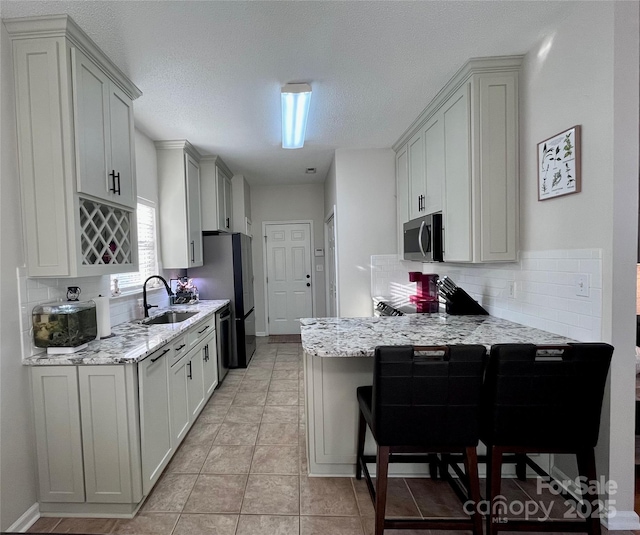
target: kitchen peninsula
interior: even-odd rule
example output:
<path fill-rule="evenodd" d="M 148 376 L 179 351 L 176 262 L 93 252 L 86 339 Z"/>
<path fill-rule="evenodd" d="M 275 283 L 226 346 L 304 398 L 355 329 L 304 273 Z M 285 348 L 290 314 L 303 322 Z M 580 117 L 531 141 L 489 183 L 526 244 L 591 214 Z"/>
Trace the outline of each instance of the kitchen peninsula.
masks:
<path fill-rule="evenodd" d="M 358 411 L 356 387 L 372 384 L 374 348 L 379 345 L 418 345 L 481 344 L 487 347 L 499 343 L 561 344 L 573 341 L 564 337 L 491 316 L 456 316 L 444 314 L 419 314 L 391 317 L 355 318 L 314 318 L 301 320 L 302 345 L 304 350 L 305 406 L 307 420 L 307 447 L 309 476 L 353 476 L 355 472 Z M 390 473 L 414 473 L 420 466 L 409 465 L 392 465 Z M 365 450 L 373 453 L 371 437 L 368 435 Z"/>

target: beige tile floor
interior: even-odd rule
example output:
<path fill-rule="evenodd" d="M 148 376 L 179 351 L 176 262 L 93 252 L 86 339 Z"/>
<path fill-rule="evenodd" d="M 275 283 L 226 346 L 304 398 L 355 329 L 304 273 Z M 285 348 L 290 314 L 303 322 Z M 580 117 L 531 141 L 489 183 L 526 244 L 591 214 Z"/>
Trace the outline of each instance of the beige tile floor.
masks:
<path fill-rule="evenodd" d="M 301 346 L 295 343 L 271 344 L 262 337 L 248 370 L 231 370 L 221 386 L 215 392 L 139 513 L 133 520 L 110 519 L 42 518 L 30 529 L 30 533 L 60 533 L 138 535 L 368 535 L 373 533 L 373 507 L 364 481 L 346 478 L 307 478 Z M 394 479 L 390 481 L 387 515 L 408 517 L 449 516 L 462 513 L 461 504 L 446 483 L 424 479 Z M 527 499 L 535 487 L 533 482 L 521 483 L 506 479 L 503 490 L 508 499 Z M 384 535 L 426 533 L 430 532 L 387 530 Z"/>

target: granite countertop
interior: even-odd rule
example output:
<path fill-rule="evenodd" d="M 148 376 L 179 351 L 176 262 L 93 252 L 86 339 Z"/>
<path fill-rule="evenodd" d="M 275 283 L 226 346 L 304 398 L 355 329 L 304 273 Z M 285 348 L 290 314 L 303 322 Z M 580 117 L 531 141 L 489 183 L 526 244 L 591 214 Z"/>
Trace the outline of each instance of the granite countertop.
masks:
<path fill-rule="evenodd" d="M 173 324 L 144 325 L 138 320 L 120 324 L 112 328 L 112 335 L 106 339 L 90 341 L 86 349 L 71 354 L 51 355 L 44 353 L 23 359 L 23 365 L 35 366 L 40 365 L 94 365 L 129 364 L 138 362 L 191 327 L 228 304 L 230 300 L 205 300 L 193 305 L 176 305 L 166 308 L 159 308 L 152 313 L 151 317 L 157 316 L 167 311 L 187 312 L 198 312 L 196 315 L 182 322 Z"/>
<path fill-rule="evenodd" d="M 301 319 L 301 328 L 302 344 L 304 351 L 313 356 L 328 357 L 354 357 L 373 356 L 375 345 L 433 345 L 456 344 L 483 344 L 488 348 L 494 343 L 509 343 L 561 344 L 576 341 L 558 335 L 491 316 L 454 316 L 441 313 L 435 314 L 424 314 L 359 318 L 311 318 Z"/>

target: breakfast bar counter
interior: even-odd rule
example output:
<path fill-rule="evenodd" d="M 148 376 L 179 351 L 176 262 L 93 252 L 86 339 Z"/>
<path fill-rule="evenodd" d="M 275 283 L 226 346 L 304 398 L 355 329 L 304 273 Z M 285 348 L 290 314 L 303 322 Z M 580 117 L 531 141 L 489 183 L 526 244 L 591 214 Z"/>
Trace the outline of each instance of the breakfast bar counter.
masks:
<path fill-rule="evenodd" d="M 307 428 L 307 448 L 309 475 L 320 476 L 353 476 L 355 472 L 358 411 L 355 388 L 372 384 L 374 348 L 379 345 L 410 345 L 481 344 L 487 347 L 499 343 L 527 343 L 557 345 L 574 341 L 558 335 L 491 316 L 457 316 L 437 313 L 363 318 L 313 318 L 301 319 L 302 346 L 304 351 L 305 405 Z M 408 465 L 391 465 L 390 474 L 396 469 L 395 474 L 426 474 L 424 467 Z M 368 436 L 365 451 L 373 453 L 373 440 Z"/>

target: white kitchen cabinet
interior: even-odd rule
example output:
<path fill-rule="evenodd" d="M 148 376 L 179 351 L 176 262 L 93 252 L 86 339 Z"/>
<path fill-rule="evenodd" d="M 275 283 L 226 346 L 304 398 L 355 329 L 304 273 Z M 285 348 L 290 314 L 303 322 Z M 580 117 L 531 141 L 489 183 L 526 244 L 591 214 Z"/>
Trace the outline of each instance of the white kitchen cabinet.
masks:
<path fill-rule="evenodd" d="M 200 155 L 187 140 L 176 141 L 156 141 L 158 170 L 159 206 L 159 218 L 163 265 L 164 269 L 181 269 L 203 265 L 202 246 L 202 223 L 200 165 L 199 161 Z"/>
<path fill-rule="evenodd" d="M 235 175 L 232 179 L 231 184 L 232 202 L 233 206 L 232 210 L 233 220 L 232 228 L 233 232 L 240 232 L 252 236 L 251 208 L 250 191 L 250 186 L 243 175 Z"/>
<path fill-rule="evenodd" d="M 411 138 L 407 144 L 408 165 L 409 187 L 409 219 L 414 219 L 425 214 L 423 206 L 424 200 L 426 193 L 424 147 L 424 140 L 421 130 Z"/>
<path fill-rule="evenodd" d="M 71 55 L 76 150 L 77 160 L 77 190 L 81 193 L 134 209 L 137 201 L 135 184 L 134 131 L 132 100 L 111 81 L 96 64 L 76 48 L 71 48 Z"/>
<path fill-rule="evenodd" d="M 404 251 L 404 233 L 403 226 L 405 222 L 409 221 L 409 208 L 408 204 L 409 198 L 408 156 L 406 143 L 396 152 L 396 180 L 397 232 L 398 254 L 402 259 Z"/>
<path fill-rule="evenodd" d="M 233 212 L 232 173 L 219 156 L 207 156 L 202 158 L 200 162 L 201 166 L 202 214 L 203 231 L 215 231 L 232 232 Z"/>
<path fill-rule="evenodd" d="M 38 464 L 39 488 L 39 502 L 84 502 L 85 498 L 80 411 L 77 378 L 77 367 L 59 367 L 43 366 L 33 368 L 31 376 L 34 407 L 36 444 Z"/>
<path fill-rule="evenodd" d="M 104 54 L 67 15 L 3 20 L 12 41 L 15 76 L 19 167 L 27 274 L 31 277 L 79 277 L 135 271 L 138 265 L 135 207 L 135 180 L 132 101 L 142 93 Z M 115 193 L 108 191 L 111 183 L 108 174 L 117 167 L 120 179 L 115 178 Z"/>
<path fill-rule="evenodd" d="M 187 380 L 188 404 L 191 423 L 195 420 L 204 406 L 205 400 L 204 371 L 204 363 L 202 345 L 192 351 L 186 357 L 188 361 L 187 366 Z"/>
<path fill-rule="evenodd" d="M 172 439 L 172 427 L 169 370 L 169 364 L 173 355 L 173 345 L 159 349 L 139 363 L 138 370 L 140 413 L 142 476 L 143 493 L 147 496 L 169 462 L 174 451 L 174 443 Z"/>
<path fill-rule="evenodd" d="M 218 384 L 217 353 L 216 332 L 214 331 L 204 341 L 201 349 L 203 364 L 203 377 L 205 396 L 207 398 L 212 394 Z"/>
<path fill-rule="evenodd" d="M 189 396 L 187 386 L 187 372 L 189 359 L 185 356 L 170 368 L 169 372 L 171 408 L 172 430 L 172 442 L 174 449 L 181 443 L 190 428 L 191 422 L 189 407 Z"/>
<path fill-rule="evenodd" d="M 130 431 L 130 424 L 136 420 L 137 404 L 128 398 L 126 381 L 135 380 L 132 374 L 133 368 L 120 365 L 78 366 L 78 379 L 81 409 L 81 419 L 86 495 L 86 501 L 96 503 L 134 503 L 143 497 L 140 490 L 139 465 L 132 471 L 132 450 L 136 450 Z"/>
<path fill-rule="evenodd" d="M 407 150 L 409 214 L 410 219 L 443 210 L 444 260 L 448 262 L 491 262 L 516 261 L 518 246 L 517 209 L 518 169 L 518 73 L 522 60 L 521 56 L 471 59 L 450 81 L 394 146 L 399 163 Z M 397 175 L 398 188 L 403 182 L 403 176 Z M 404 172 L 397 164 L 397 173 Z M 419 195 L 426 195 L 421 203 Z"/>

